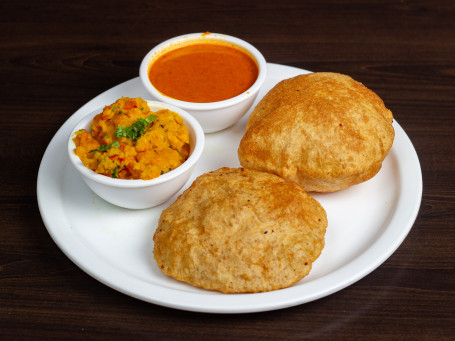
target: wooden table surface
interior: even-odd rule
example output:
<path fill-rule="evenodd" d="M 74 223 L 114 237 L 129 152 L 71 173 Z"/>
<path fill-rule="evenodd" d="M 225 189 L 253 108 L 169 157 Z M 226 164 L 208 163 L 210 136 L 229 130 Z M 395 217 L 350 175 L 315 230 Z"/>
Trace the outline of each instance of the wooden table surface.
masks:
<path fill-rule="evenodd" d="M 123 339 L 254 340 L 259 339 L 396 340 L 455 340 L 455 250 L 455 151 L 453 138 L 455 125 L 455 6 L 452 1 L 362 0 L 340 1 L 233 1 L 214 4 L 209 1 L 44 1 L 4 0 L 0 3 L 1 94 L 0 143 L 1 166 L 0 293 L 0 339 L 37 340 L 60 339 Z M 423 178 L 423 195 L 419 214 L 410 233 L 395 253 L 373 272 L 347 288 L 319 300 L 285 309 L 260 313 L 223 315 L 179 311 L 140 301 L 107 287 L 85 273 L 69 260 L 51 239 L 41 218 L 36 195 L 38 167 L 48 144 L 61 125 L 80 107 L 103 91 L 137 76 L 141 59 L 152 47 L 169 38 L 182 34 L 203 31 L 225 33 L 244 39 L 257 47 L 269 62 L 298 67 L 313 71 L 332 71 L 350 75 L 378 93 L 410 138 L 419 156 Z"/>

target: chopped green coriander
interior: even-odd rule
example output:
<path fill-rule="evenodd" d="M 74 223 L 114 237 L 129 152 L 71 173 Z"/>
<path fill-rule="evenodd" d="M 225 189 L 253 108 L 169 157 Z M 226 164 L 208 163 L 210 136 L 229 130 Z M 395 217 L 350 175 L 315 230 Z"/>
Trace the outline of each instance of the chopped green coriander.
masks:
<path fill-rule="evenodd" d="M 99 148 L 91 150 L 90 149 L 89 153 L 100 151 L 98 152 L 103 152 L 108 150 L 112 148 L 112 147 L 116 147 L 116 148 L 120 147 L 120 145 L 118 141 L 114 141 L 108 145 L 102 144 Z"/>
<path fill-rule="evenodd" d="M 117 166 L 113 171 L 111 175 L 113 179 L 114 178 L 117 178 L 119 169 L 119 166 Z"/>
<path fill-rule="evenodd" d="M 151 115 L 144 119 L 140 118 L 134 122 L 131 126 L 127 127 L 117 127 L 114 133 L 114 136 L 119 137 L 117 138 L 127 137 L 131 139 L 136 140 L 143 134 L 144 134 L 148 125 L 157 119 L 157 116 L 153 115 Z"/>

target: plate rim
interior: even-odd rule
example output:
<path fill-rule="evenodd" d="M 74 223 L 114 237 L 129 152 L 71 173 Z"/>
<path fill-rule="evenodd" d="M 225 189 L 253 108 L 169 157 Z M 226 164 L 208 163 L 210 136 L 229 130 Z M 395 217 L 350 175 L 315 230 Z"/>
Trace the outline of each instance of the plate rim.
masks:
<path fill-rule="evenodd" d="M 410 139 L 395 119 L 393 123 L 395 130 L 395 140 L 391 151 L 399 154 L 398 163 L 407 162 L 406 168 L 413 170 L 412 179 L 400 178 L 400 192 L 413 192 L 413 202 L 403 202 L 401 193 L 396 204 L 395 210 L 390 221 L 398 220 L 397 224 L 401 229 L 391 229 L 389 221 L 388 226 L 369 247 L 345 265 L 326 275 L 304 285 L 310 288 L 311 295 L 301 295 L 301 285 L 274 291 L 254 294 L 213 294 L 212 292 L 188 293 L 168 288 L 162 288 L 132 276 L 126 278 L 123 272 L 105 260 L 97 258 L 94 252 L 76 238 L 70 238 L 74 232 L 63 214 L 63 206 L 59 215 L 50 217 L 46 203 L 49 196 L 56 195 L 55 191 L 61 187 L 51 181 L 56 179 L 45 172 L 49 169 L 47 160 L 52 159 L 54 146 L 62 135 L 83 117 L 84 112 L 88 113 L 96 100 L 117 89 L 140 81 L 139 76 L 119 84 L 103 92 L 86 103 L 68 118 L 55 134 L 48 145 L 40 163 L 36 188 L 39 211 L 48 233 L 63 253 L 82 270 L 100 282 L 126 295 L 151 303 L 171 308 L 189 311 L 211 313 L 250 313 L 281 309 L 310 302 L 332 294 L 345 288 L 363 278 L 378 267 L 391 256 L 402 243 L 410 231 L 417 217 L 421 203 L 423 187 L 421 168 L 417 153 Z M 282 71 L 293 73 L 309 73 L 310 71 L 286 65 L 268 63 L 268 77 L 275 72 Z M 393 244 L 388 243 L 386 251 L 379 252 L 390 233 L 395 235 Z M 339 276 L 345 280 L 336 284 L 321 286 L 323 282 Z M 211 304 L 201 304 L 200 298 L 211 294 Z M 407 214 L 396 217 L 396 211 L 406 209 Z M 242 304 L 233 306 L 232 301 L 238 297 Z M 367 263 L 362 265 L 362 271 L 355 270 L 360 262 Z M 104 266 L 102 273 L 96 270 L 100 265 Z M 66 229 L 61 229 L 59 224 L 66 224 Z M 171 301 L 167 298 L 170 294 L 175 298 Z M 153 291 L 153 296 L 143 293 Z M 136 290 L 129 290 L 132 285 Z M 47 192 L 52 188 L 54 192 Z M 57 210 L 54 204 L 53 211 Z"/>

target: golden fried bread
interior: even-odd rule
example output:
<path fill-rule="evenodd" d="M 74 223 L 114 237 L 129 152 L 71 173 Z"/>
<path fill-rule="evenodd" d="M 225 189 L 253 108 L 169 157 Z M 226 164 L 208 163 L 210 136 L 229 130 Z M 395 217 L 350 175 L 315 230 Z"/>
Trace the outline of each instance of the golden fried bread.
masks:
<path fill-rule="evenodd" d="M 380 170 L 383 161 L 391 148 L 394 138 L 393 115 L 384 105 L 383 101 L 372 91 L 348 76 L 334 73 L 315 73 L 299 76 L 280 82 L 264 96 L 253 111 L 249 119 L 246 132 L 241 141 L 238 151 L 239 160 L 243 167 L 272 173 L 302 185 L 306 191 L 327 192 L 337 191 L 370 179 Z"/>
<path fill-rule="evenodd" d="M 263 292 L 288 287 L 307 275 L 324 247 L 324 238 L 327 225 L 326 213 L 319 203 L 305 192 L 298 184 L 286 181 L 272 174 L 239 168 L 223 168 L 201 175 L 193 183 L 170 207 L 163 211 L 154 238 L 154 257 L 159 267 L 165 274 L 198 287 L 228 293 Z"/>

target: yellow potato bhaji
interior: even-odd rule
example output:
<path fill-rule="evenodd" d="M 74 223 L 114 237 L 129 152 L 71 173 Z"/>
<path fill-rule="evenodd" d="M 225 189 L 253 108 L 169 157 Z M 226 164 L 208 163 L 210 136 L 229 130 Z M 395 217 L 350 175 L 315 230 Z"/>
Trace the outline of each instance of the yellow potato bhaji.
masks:
<path fill-rule="evenodd" d="M 189 136 L 187 128 L 178 114 L 169 110 L 150 111 L 148 103 L 140 98 L 131 98 L 123 97 L 105 108 L 101 113 L 95 116 L 90 126 L 91 133 L 85 130 L 79 130 L 73 140 L 76 146 L 74 151 L 79 157 L 85 166 L 97 173 L 114 178 L 127 179 L 140 179 L 147 180 L 155 178 L 179 166 L 189 157 Z"/>

